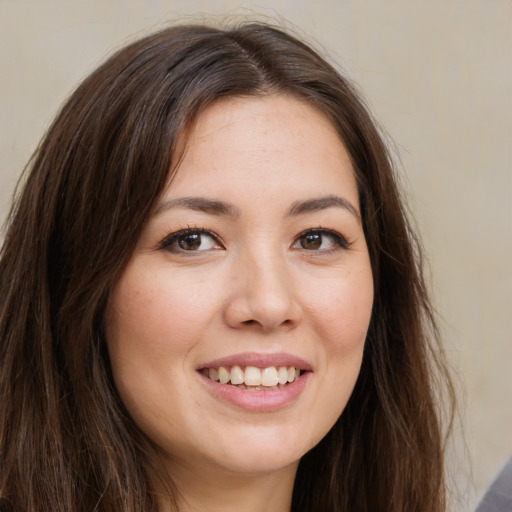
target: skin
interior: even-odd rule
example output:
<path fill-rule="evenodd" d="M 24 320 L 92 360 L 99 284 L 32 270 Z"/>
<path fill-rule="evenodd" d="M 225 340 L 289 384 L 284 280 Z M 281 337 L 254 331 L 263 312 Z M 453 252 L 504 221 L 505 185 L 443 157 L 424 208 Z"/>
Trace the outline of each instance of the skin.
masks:
<path fill-rule="evenodd" d="M 297 98 L 280 95 L 261 98 L 227 98 L 208 107 L 188 134 L 181 136 L 185 155 L 140 238 L 137 248 L 112 295 L 107 314 L 107 339 L 115 383 L 125 405 L 137 424 L 160 447 L 164 467 L 182 493 L 180 511 L 199 510 L 289 511 L 292 490 L 299 459 L 326 434 L 343 411 L 358 377 L 373 300 L 373 282 L 367 247 L 359 215 L 358 192 L 350 159 L 333 126 L 324 115 Z M 305 359 L 311 368 L 301 394 L 272 412 L 246 410 L 216 396 L 198 370 L 205 362 L 244 352 L 263 354 L 286 353 Z M 229 212 L 199 211 L 174 199 L 202 197 L 229 204 Z M 315 211 L 290 212 L 294 204 L 322 198 Z M 186 236 L 168 236 L 185 229 L 202 229 L 193 248 Z M 160 510 L 170 510 L 162 497 Z M 343 201 L 324 201 L 335 195 Z M 315 228 L 308 239 L 303 232 Z"/>

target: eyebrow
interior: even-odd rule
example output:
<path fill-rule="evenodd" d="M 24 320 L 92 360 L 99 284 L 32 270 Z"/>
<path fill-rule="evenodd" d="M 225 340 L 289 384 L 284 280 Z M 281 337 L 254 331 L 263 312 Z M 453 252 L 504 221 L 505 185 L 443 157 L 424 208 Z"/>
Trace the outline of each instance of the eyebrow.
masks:
<path fill-rule="evenodd" d="M 176 208 L 188 209 L 218 216 L 226 216 L 235 218 L 240 216 L 240 211 L 238 208 L 231 204 L 216 200 L 200 197 L 182 197 L 163 202 L 164 203 L 159 204 L 155 211 L 155 215 L 171 209 Z"/>
<path fill-rule="evenodd" d="M 362 221 L 358 211 L 347 199 L 333 195 L 327 195 L 329 196 L 294 202 L 286 214 L 288 216 L 293 216 L 320 211 L 330 208 L 336 207 L 340 207 L 346 210 L 356 217 L 359 223 Z"/>
<path fill-rule="evenodd" d="M 159 204 L 154 213 L 159 214 L 165 211 L 176 208 L 188 209 L 218 216 L 225 216 L 235 218 L 240 217 L 241 213 L 237 207 L 229 203 L 202 197 L 183 197 L 169 200 Z M 360 213 L 357 210 L 348 200 L 338 196 L 332 195 L 300 201 L 293 203 L 286 213 L 286 217 L 302 215 L 308 213 L 316 212 L 335 207 L 345 209 L 354 216 L 361 223 Z"/>

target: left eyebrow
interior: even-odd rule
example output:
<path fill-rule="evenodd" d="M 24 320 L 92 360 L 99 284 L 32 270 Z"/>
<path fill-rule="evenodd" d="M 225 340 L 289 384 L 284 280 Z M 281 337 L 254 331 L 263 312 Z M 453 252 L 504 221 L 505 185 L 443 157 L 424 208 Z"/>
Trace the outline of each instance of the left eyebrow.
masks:
<path fill-rule="evenodd" d="M 329 196 L 294 202 L 285 216 L 295 216 L 307 213 L 316 212 L 335 207 L 338 208 L 343 208 L 356 217 L 357 221 L 361 224 L 361 218 L 357 209 L 346 199 L 338 196 L 328 195 Z"/>

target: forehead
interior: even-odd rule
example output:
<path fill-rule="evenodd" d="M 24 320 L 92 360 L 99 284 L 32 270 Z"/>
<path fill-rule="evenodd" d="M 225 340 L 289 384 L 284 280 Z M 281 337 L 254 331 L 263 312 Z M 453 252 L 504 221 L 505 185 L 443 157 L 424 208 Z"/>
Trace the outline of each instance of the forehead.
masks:
<path fill-rule="evenodd" d="M 265 97 L 239 97 L 220 100 L 206 108 L 198 117 L 193 125 L 180 137 L 178 144 L 180 159 L 174 170 L 172 179 L 165 194 L 205 194 L 205 185 L 211 190 L 227 191 L 231 188 L 243 185 L 253 188 L 254 193 L 270 194 L 271 189 L 286 191 L 292 187 L 305 193 L 310 189 L 312 194 L 330 194 L 334 188 L 351 196 L 357 203 L 357 188 L 349 156 L 335 128 L 323 113 L 303 100 L 285 94 Z"/>

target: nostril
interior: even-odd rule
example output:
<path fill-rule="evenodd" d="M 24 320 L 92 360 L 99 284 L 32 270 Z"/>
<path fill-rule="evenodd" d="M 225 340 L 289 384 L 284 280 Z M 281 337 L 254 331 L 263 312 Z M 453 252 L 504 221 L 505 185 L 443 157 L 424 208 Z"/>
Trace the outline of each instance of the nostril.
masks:
<path fill-rule="evenodd" d="M 275 326 L 268 326 L 254 319 L 251 319 L 241 322 L 241 325 L 246 326 L 244 327 L 251 328 L 257 326 L 261 327 L 264 331 L 269 331 L 275 328 Z M 288 328 L 293 326 L 295 322 L 291 319 L 287 319 L 285 320 L 279 324 L 281 327 L 285 327 Z"/>

